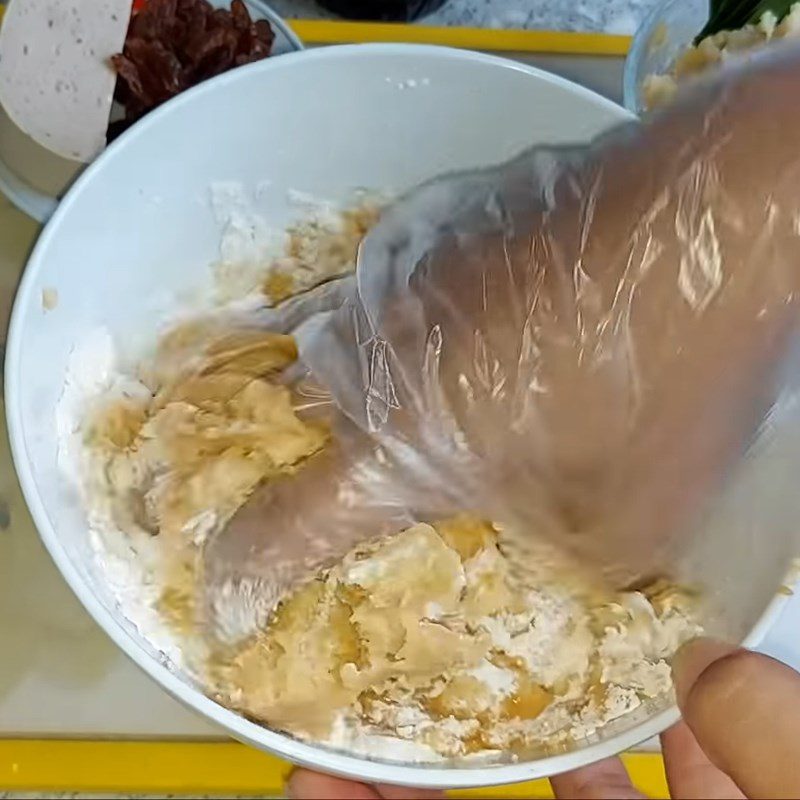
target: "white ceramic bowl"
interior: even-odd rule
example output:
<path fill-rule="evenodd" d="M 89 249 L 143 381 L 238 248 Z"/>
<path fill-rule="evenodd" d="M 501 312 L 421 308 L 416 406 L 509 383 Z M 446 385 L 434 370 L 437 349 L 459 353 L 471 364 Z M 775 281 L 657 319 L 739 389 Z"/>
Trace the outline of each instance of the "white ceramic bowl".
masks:
<path fill-rule="evenodd" d="M 39 144 L 17 127 L 0 105 L 0 191 L 7 196 L 16 207 L 37 221 L 43 222 L 53 213 L 57 200 L 86 166 L 82 163 L 60 157 Z M 268 19 L 276 35 L 272 50 L 273 56 L 302 50 L 303 46 L 299 38 L 282 18 L 271 9 L 264 0 L 245 0 L 252 17 L 256 19 Z M 229 7 L 229 0 L 212 0 L 212 5 Z"/>
<path fill-rule="evenodd" d="M 62 389 L 67 358 L 74 343 L 102 324 L 123 341 L 140 338 L 167 309 L 176 289 L 209 284 L 208 265 L 217 255 L 221 232 L 208 205 L 209 186 L 212 181 L 237 181 L 254 188 L 261 183 L 260 207 L 276 227 L 285 224 L 294 211 L 286 196 L 290 188 L 336 201 L 355 187 L 400 191 L 442 172 L 499 162 L 534 143 L 559 143 L 585 140 L 630 116 L 627 112 L 583 88 L 521 64 L 474 53 L 419 46 L 377 45 L 307 51 L 236 70 L 189 91 L 148 116 L 107 149 L 78 180 L 47 225 L 27 266 L 14 308 L 6 356 L 6 400 L 11 443 L 22 488 L 44 542 L 73 590 L 111 638 L 167 691 L 239 739 L 304 765 L 364 779 L 418 786 L 490 785 L 529 779 L 574 768 L 625 749 L 659 732 L 677 718 L 675 709 L 645 708 L 567 754 L 516 763 L 421 766 L 386 764 L 306 744 L 254 724 L 208 699 L 186 676 L 168 670 L 157 653 L 120 614 L 91 557 L 85 513 L 57 468 L 54 410 Z M 756 641 L 778 604 L 756 625 L 768 605 L 794 552 L 787 535 L 780 534 L 760 559 L 748 550 L 748 519 L 769 523 L 770 511 L 747 505 L 756 495 L 745 490 L 720 517 L 722 527 L 705 538 L 693 564 L 732 611 L 728 633 L 740 637 L 757 625 L 750 641 Z M 42 290 L 57 289 L 59 305 L 49 313 L 42 309 Z M 770 480 L 769 487 L 781 498 L 784 485 Z"/>

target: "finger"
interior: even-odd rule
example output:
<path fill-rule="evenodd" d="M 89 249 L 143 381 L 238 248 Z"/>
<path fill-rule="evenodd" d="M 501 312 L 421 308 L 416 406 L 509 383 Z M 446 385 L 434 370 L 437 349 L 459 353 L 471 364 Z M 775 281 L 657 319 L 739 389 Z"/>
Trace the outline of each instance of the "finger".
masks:
<path fill-rule="evenodd" d="M 767 656 L 742 649 L 735 649 L 713 640 L 699 639 L 681 648 L 673 666 L 678 701 L 685 721 L 710 761 L 731 777 L 747 797 L 800 798 L 800 676 L 794 670 Z"/>
<path fill-rule="evenodd" d="M 645 797 L 634 788 L 622 763 L 619 758 L 611 758 L 550 778 L 555 797 L 564 800 L 638 800 Z"/>
<path fill-rule="evenodd" d="M 381 800 L 381 795 L 369 786 L 358 782 L 346 780 L 303 769 L 297 769 L 291 775 L 287 784 L 287 796 L 293 800 Z"/>
<path fill-rule="evenodd" d="M 662 748 L 670 797 L 674 800 L 694 800 L 694 798 L 704 798 L 708 800 L 739 799 L 745 797 L 732 780 L 710 762 L 686 724 L 680 722 L 661 735 Z"/>
<path fill-rule="evenodd" d="M 417 789 L 381 784 L 377 784 L 376 788 L 380 794 L 380 796 L 386 800 L 444 800 L 445 796 L 444 792 L 436 790 Z"/>

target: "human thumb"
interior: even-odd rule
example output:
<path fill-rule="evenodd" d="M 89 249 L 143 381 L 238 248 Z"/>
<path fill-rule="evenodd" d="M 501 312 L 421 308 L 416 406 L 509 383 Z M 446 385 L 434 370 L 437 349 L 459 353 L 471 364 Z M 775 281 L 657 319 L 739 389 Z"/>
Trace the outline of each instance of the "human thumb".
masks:
<path fill-rule="evenodd" d="M 731 777 L 744 793 L 751 798 L 800 798 L 800 674 L 775 659 L 712 639 L 700 638 L 687 644 L 678 652 L 673 667 L 678 703 L 684 718 L 709 760 Z"/>

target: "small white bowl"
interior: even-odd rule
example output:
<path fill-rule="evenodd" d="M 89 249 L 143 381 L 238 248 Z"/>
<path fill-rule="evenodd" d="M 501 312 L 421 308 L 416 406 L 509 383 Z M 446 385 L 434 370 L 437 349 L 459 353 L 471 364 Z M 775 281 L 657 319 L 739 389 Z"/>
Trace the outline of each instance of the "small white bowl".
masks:
<path fill-rule="evenodd" d="M 101 325 L 122 342 L 141 339 L 169 309 L 177 291 L 210 285 L 209 264 L 217 257 L 221 232 L 208 201 L 212 181 L 239 181 L 258 195 L 259 210 L 279 229 L 296 214 L 287 194 L 291 189 L 334 201 L 346 199 L 354 187 L 400 192 L 440 173 L 501 162 L 533 144 L 585 141 L 632 115 L 583 88 L 528 66 L 476 53 L 420 46 L 379 45 L 319 49 L 261 62 L 228 73 L 191 90 L 154 111 L 111 145 L 80 177 L 50 220 L 28 263 L 14 307 L 6 355 L 6 409 L 14 460 L 31 514 L 52 557 L 80 600 L 118 646 L 170 693 L 238 739 L 300 764 L 363 780 L 432 787 L 486 786 L 530 779 L 572 769 L 626 749 L 660 732 L 678 717 L 668 705 L 641 709 L 565 754 L 489 765 L 470 761 L 420 766 L 370 760 L 306 743 L 255 724 L 212 701 L 186 675 L 168 669 L 161 656 L 122 615 L 92 557 L 85 514 L 77 495 L 58 470 L 54 409 L 62 391 L 70 349 Z M 714 591 L 727 614 L 724 632 L 754 644 L 781 604 L 770 602 L 794 553 L 794 520 L 800 516 L 800 494 L 793 485 L 800 437 L 780 436 L 789 451 L 785 466 L 779 457 L 772 475 L 756 459 L 756 479 L 768 474 L 767 491 L 739 483 L 732 502 L 722 508 L 690 564 Z M 48 312 L 41 307 L 44 289 L 58 290 L 58 306 Z M 758 524 L 771 534 L 768 545 L 750 535 Z"/>
<path fill-rule="evenodd" d="M 43 222 L 52 214 L 58 199 L 84 168 L 85 164 L 58 156 L 35 141 L 17 127 L 0 105 L 0 192 L 6 195 L 17 208 L 39 222 Z M 254 19 L 268 19 L 274 31 L 273 56 L 303 50 L 303 45 L 299 38 L 283 19 L 262 0 L 244 0 Z M 228 6 L 226 0 L 211 0 L 214 6 Z"/>

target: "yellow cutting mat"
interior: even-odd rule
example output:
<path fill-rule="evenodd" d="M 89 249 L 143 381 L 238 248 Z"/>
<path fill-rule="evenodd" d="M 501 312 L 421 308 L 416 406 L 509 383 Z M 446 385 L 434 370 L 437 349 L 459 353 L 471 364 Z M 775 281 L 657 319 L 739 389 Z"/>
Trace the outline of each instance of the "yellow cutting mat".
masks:
<path fill-rule="evenodd" d="M 288 22 L 304 43 L 315 45 L 326 44 L 376 42 L 397 42 L 441 45 L 478 50 L 501 52 L 509 51 L 551 54 L 609 56 L 624 57 L 630 45 L 630 37 L 606 34 L 510 29 L 490 29 L 459 27 L 434 27 L 393 23 L 379 23 L 297 19 Z"/>
<path fill-rule="evenodd" d="M 0 740 L 0 789 L 15 791 L 48 791 L 153 794 L 281 795 L 290 766 L 278 759 L 233 742 L 70 741 L 64 740 L 6 740 Z M 414 25 L 295 20 L 290 24 L 307 44 L 324 44 L 381 41 L 435 44 L 488 51 L 523 52 L 573 55 L 624 56 L 629 46 L 628 37 L 563 32 L 432 27 Z M 651 797 L 667 797 L 662 758 L 656 754 L 628 754 L 623 759 L 637 787 Z M 552 798 L 547 780 L 506 787 L 453 792 L 454 797 L 495 798 Z M 0 21 L 4 13 L 0 2 Z"/>
<path fill-rule="evenodd" d="M 34 740 L 0 740 L 0 789 L 16 791 L 50 791 L 149 794 L 272 795 L 281 796 L 290 766 L 280 760 L 240 744 L 231 742 L 208 743 Z M 627 754 L 624 760 L 634 782 L 640 790 L 650 797 L 668 797 L 661 756 L 654 754 Z M 452 797 L 475 798 L 552 798 L 548 781 L 541 780 L 527 783 L 489 789 L 453 791 Z"/>

